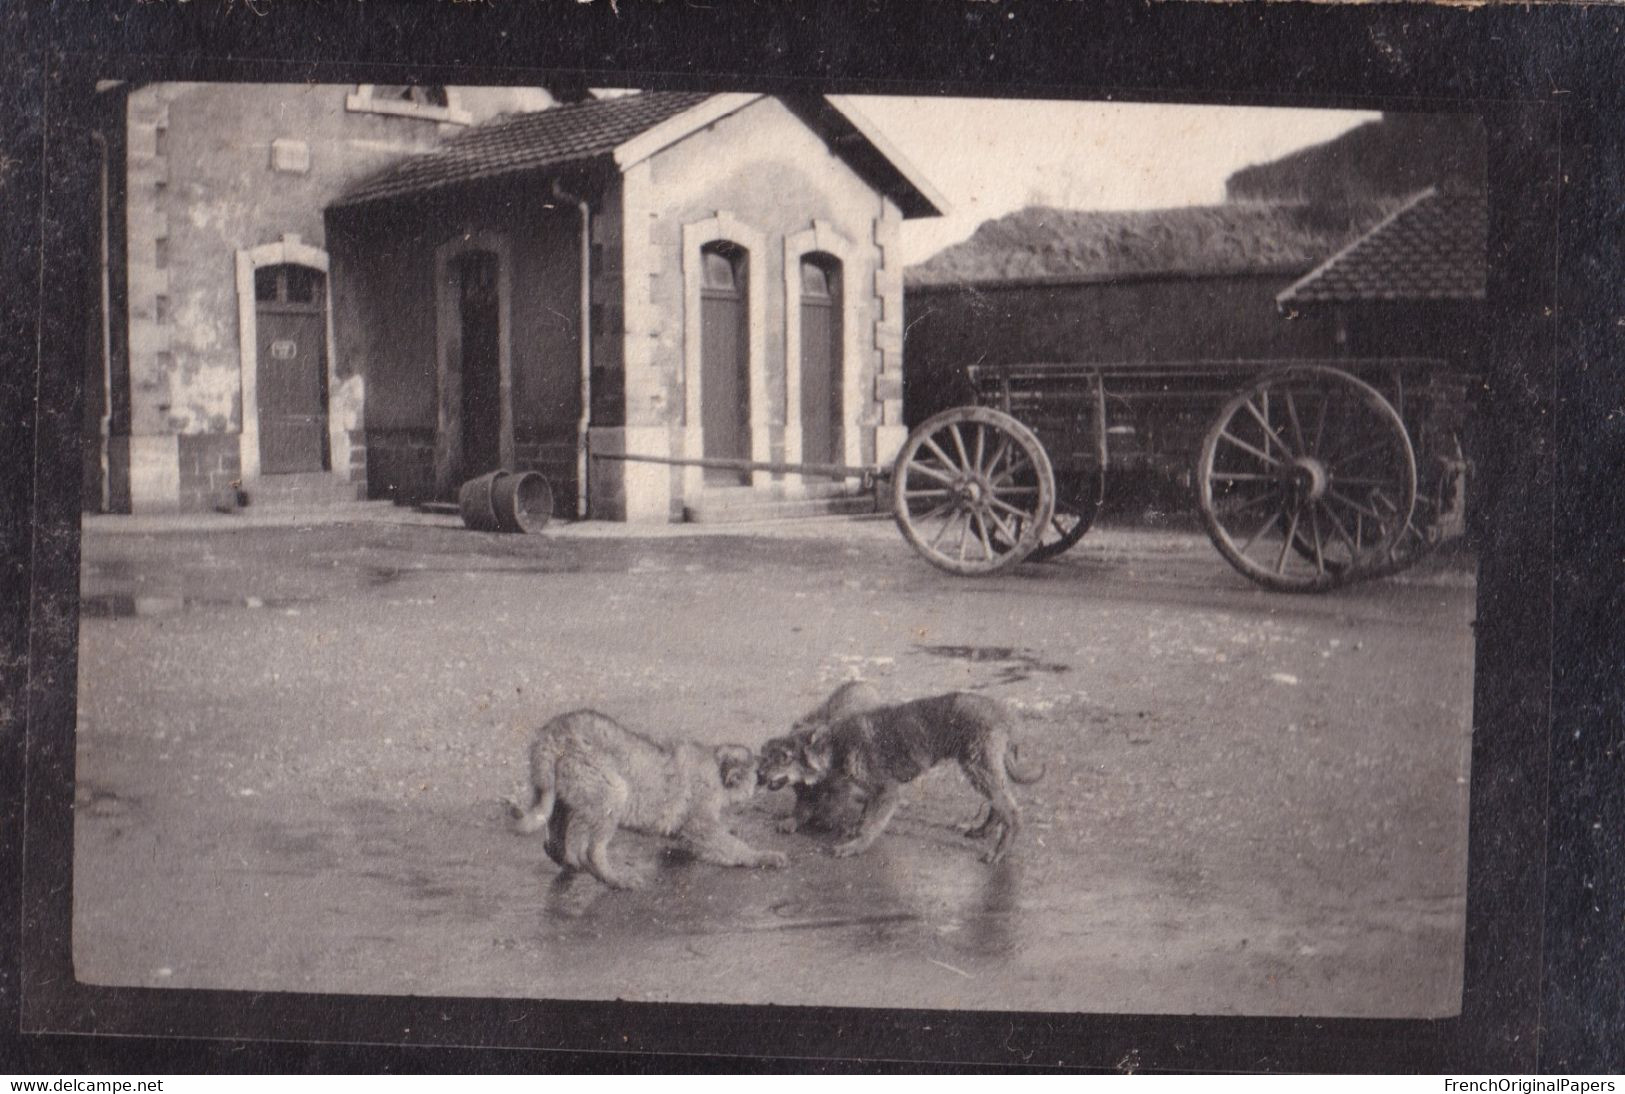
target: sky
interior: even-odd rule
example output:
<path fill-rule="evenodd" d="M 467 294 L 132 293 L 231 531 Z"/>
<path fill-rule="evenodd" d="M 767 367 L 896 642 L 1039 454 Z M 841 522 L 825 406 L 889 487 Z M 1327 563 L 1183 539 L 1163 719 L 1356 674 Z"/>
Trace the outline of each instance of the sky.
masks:
<path fill-rule="evenodd" d="M 905 263 L 918 263 L 948 245 L 968 237 L 981 222 L 1032 204 L 1091 210 L 1150 209 L 1223 202 L 1225 178 L 1235 171 L 1329 139 L 1379 115 L 1361 112 L 1275 108 L 1122 103 L 854 96 L 836 96 L 876 126 L 900 153 L 952 206 L 947 216 L 906 221 L 902 230 Z"/>

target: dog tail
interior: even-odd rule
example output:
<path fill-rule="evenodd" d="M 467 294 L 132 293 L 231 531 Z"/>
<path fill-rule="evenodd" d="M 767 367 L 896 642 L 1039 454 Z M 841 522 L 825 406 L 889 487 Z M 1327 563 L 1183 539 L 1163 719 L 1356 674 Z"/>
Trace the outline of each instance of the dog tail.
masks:
<path fill-rule="evenodd" d="M 1026 785 L 1038 782 L 1045 775 L 1046 767 L 1041 762 L 1036 768 L 1020 767 L 1019 746 L 1012 742 L 1007 748 L 1004 758 L 1005 769 L 1010 778 L 1019 784 Z"/>
<path fill-rule="evenodd" d="M 514 821 L 515 830 L 521 834 L 532 834 L 547 827 L 554 809 L 556 797 L 553 750 L 546 747 L 544 742 L 539 740 L 533 747 L 531 757 L 531 775 L 532 789 L 530 806 L 526 808 L 515 799 L 504 799 Z"/>

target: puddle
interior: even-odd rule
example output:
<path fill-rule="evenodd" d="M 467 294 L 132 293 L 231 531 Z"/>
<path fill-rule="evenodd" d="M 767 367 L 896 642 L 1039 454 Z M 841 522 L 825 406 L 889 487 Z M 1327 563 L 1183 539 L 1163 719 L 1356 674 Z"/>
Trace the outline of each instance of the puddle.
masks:
<path fill-rule="evenodd" d="M 1072 666 L 1041 660 L 1034 650 L 1013 647 L 938 645 L 916 645 L 916 650 L 932 656 L 995 666 L 997 671 L 995 679 L 987 683 L 972 686 L 973 690 L 1001 684 L 1010 684 L 1022 682 L 1037 674 L 1061 675 L 1071 671 Z"/>
<path fill-rule="evenodd" d="M 589 572 L 581 560 L 572 558 L 546 561 L 536 565 L 482 566 L 461 566 L 438 572 L 445 573 L 459 573 L 469 576 L 489 574 L 502 576 L 509 575 L 541 575 L 576 574 Z"/>
<path fill-rule="evenodd" d="M 75 788 L 75 809 L 87 815 L 97 817 L 120 817 L 129 813 L 134 801 L 112 790 L 80 781 Z"/>
<path fill-rule="evenodd" d="M 399 568 L 379 565 L 370 564 L 362 566 L 362 576 L 365 585 L 370 588 L 384 587 L 392 584 L 401 579 L 405 571 Z"/>
<path fill-rule="evenodd" d="M 110 619 L 172 615 L 191 611 L 230 608 L 286 611 L 308 601 L 292 598 L 227 597 L 204 597 L 114 594 L 82 595 L 80 602 L 80 617 Z"/>
<path fill-rule="evenodd" d="M 118 558 L 92 562 L 88 561 L 83 564 L 83 573 L 92 574 L 112 582 L 131 581 L 138 579 L 135 564 L 127 559 Z"/>

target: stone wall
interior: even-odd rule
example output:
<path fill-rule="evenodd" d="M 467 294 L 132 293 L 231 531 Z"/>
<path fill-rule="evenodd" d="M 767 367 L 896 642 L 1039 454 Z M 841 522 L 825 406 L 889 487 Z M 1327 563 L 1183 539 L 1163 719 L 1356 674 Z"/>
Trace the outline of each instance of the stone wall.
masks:
<path fill-rule="evenodd" d="M 792 405 L 798 397 L 788 380 L 799 352 L 792 295 L 801 253 L 824 249 L 842 259 L 845 353 L 843 428 L 849 464 L 888 458 L 901 442 L 902 279 L 897 244 L 901 215 L 778 100 L 764 97 L 630 167 L 623 176 L 621 241 L 624 422 L 594 432 L 595 446 L 659 456 L 698 455 L 703 443 L 698 412 L 697 267 L 700 246 L 717 238 L 747 247 L 753 380 L 750 419 L 753 458 L 798 460 L 800 421 Z M 683 502 L 703 489 L 703 475 L 697 471 L 621 464 L 594 471 L 605 478 L 603 515 L 611 519 L 664 520 L 680 518 Z M 770 485 L 775 477 L 762 473 L 752 477 L 756 486 Z"/>
<path fill-rule="evenodd" d="M 128 251 L 121 278 L 127 289 L 128 380 L 118 377 L 130 409 L 109 447 L 108 464 L 123 476 L 108 492 L 138 511 L 197 505 L 202 494 L 184 485 L 180 437 L 231 437 L 243 449 L 255 444 L 245 432 L 244 370 L 255 366 L 244 347 L 238 255 L 291 238 L 325 255 L 323 207 L 359 177 L 466 129 L 449 118 L 477 121 L 503 110 L 543 108 L 553 100 L 541 89 L 469 89 L 454 91 L 454 111 L 415 116 L 409 111 L 381 112 L 367 108 L 355 85 L 154 83 L 130 91 L 125 108 L 125 244 Z M 365 392 L 361 373 L 330 348 L 328 402 L 332 477 L 340 482 L 366 473 L 350 435 L 361 429 Z M 258 450 L 238 453 L 251 494 Z M 222 450 L 228 441 L 186 442 Z"/>
<path fill-rule="evenodd" d="M 556 513 L 575 514 L 576 443 L 580 396 L 580 337 L 579 218 L 575 205 L 553 198 L 546 180 L 527 179 L 509 183 L 464 187 L 431 200 L 335 212 L 329 223 L 334 275 L 334 334 L 339 353 L 367 382 L 364 429 L 369 497 L 407 502 L 453 499 L 460 484 L 452 438 L 461 430 L 455 388 L 460 366 L 452 285 L 437 281 L 437 268 L 461 247 L 496 248 L 507 266 L 512 467 L 544 473 L 555 491 Z"/>
<path fill-rule="evenodd" d="M 186 510 L 236 508 L 239 501 L 239 484 L 242 475 L 236 434 L 220 432 L 181 434 L 177 440 L 179 472 L 177 485 L 179 507 Z"/>

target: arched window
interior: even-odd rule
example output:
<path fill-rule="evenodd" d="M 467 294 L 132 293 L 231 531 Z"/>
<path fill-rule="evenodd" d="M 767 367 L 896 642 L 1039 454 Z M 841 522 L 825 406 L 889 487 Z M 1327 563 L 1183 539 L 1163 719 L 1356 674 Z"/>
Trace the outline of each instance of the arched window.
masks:
<path fill-rule="evenodd" d="M 802 263 L 802 292 L 804 298 L 819 301 L 834 300 L 837 295 L 833 282 L 831 264 L 839 264 L 826 256 L 808 256 Z"/>
<path fill-rule="evenodd" d="M 740 292 L 743 271 L 744 253 L 741 248 L 726 242 L 717 242 L 706 246 L 702 251 L 702 289 L 730 293 Z"/>

